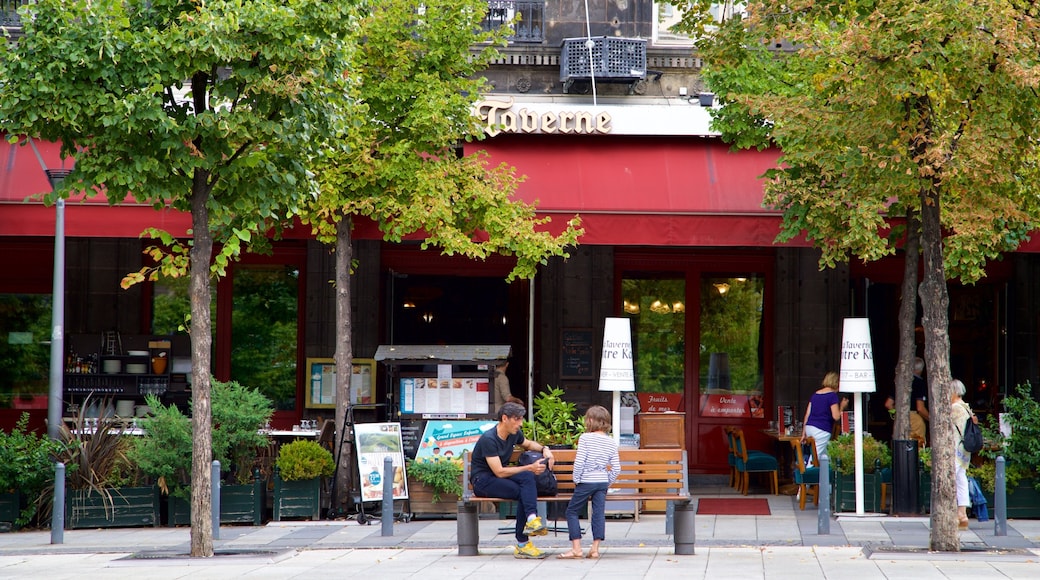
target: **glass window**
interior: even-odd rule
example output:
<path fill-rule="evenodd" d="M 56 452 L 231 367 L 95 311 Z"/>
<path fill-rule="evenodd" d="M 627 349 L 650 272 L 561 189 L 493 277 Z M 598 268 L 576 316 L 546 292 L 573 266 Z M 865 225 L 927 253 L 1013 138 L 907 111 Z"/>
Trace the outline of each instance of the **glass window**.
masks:
<path fill-rule="evenodd" d="M 762 416 L 764 337 L 763 328 L 764 278 L 760 276 L 736 277 L 706 274 L 701 277 L 700 292 L 700 375 L 702 416 Z"/>
<path fill-rule="evenodd" d="M 689 34 L 676 30 L 677 25 L 681 22 L 685 12 L 683 8 L 668 2 L 655 1 L 653 5 L 654 20 L 653 39 L 655 44 L 676 44 L 689 45 L 693 43 L 693 39 Z M 708 11 L 717 23 L 724 19 L 739 18 L 746 12 L 746 3 L 737 1 L 728 1 L 712 4 Z"/>
<path fill-rule="evenodd" d="M 47 294 L 13 294 L 0 294 L 0 408 L 46 409 L 49 386 L 51 320 L 51 296 Z"/>
<path fill-rule="evenodd" d="M 299 270 L 292 266 L 240 266 L 234 270 L 231 334 L 231 379 L 245 386 L 258 389 L 272 400 L 276 410 L 293 410 L 296 406 L 297 390 Z"/>
<path fill-rule="evenodd" d="M 686 282 L 680 278 L 623 278 L 622 285 L 623 314 L 631 320 L 636 389 L 640 392 L 669 393 L 683 393 L 685 370 L 685 325 L 686 319 L 685 294 Z"/>

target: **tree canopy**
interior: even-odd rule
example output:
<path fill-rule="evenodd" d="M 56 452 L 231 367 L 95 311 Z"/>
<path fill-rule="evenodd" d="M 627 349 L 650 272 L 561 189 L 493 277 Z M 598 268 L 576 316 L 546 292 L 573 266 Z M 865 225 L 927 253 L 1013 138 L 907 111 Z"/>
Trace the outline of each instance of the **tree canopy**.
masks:
<path fill-rule="evenodd" d="M 949 423 L 950 388 L 947 278 L 972 283 L 984 276 L 986 262 L 1018 247 L 1039 220 L 1036 140 L 1040 127 L 1039 8 L 1031 2 L 991 0 L 940 0 L 925 3 L 906 0 L 747 2 L 746 18 L 717 23 L 707 18 L 710 0 L 689 0 L 685 27 L 700 34 L 699 46 L 707 64 L 706 80 L 724 105 L 716 112 L 715 125 L 737 147 L 777 146 L 783 151 L 777 167 L 767 173 L 765 204 L 784 212 L 779 242 L 803 234 L 822 250 L 821 268 L 855 257 L 869 261 L 894 253 L 904 217 L 913 229 L 919 217 L 924 276 L 921 292 L 932 418 L 933 461 L 939 471 L 953 472 L 954 433 Z M 958 550 L 952 481 L 937 485 L 932 518 L 932 548 L 939 550 Z"/>
<path fill-rule="evenodd" d="M 238 2 L 234 0 L 39 0 L 20 9 L 24 35 L 0 48 L 0 128 L 15 140 L 23 136 L 61 142 L 64 154 L 75 157 L 75 168 L 51 199 L 77 191 L 100 189 L 112 205 L 129 198 L 192 213 L 192 240 L 176 240 L 167 232 L 150 232 L 162 242 L 151 252 L 157 263 L 126 279 L 126 285 L 161 273 L 175 277 L 190 271 L 193 408 L 192 556 L 213 556 L 210 511 L 212 487 L 209 465 L 212 459 L 210 385 L 211 326 L 209 309 L 211 271 L 220 276 L 245 245 L 264 243 L 266 234 L 294 217 L 306 199 L 318 194 L 315 165 L 335 143 L 350 106 L 345 72 L 351 51 L 352 3 L 296 0 Z"/>

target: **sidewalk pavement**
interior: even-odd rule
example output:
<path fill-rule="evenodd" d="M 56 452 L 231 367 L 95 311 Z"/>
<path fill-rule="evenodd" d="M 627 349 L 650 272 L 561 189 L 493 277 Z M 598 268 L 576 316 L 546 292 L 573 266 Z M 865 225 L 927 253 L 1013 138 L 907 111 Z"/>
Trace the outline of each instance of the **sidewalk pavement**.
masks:
<path fill-rule="evenodd" d="M 396 521 L 386 536 L 381 520 L 369 518 L 367 526 L 352 520 L 309 522 L 274 522 L 262 527 L 223 526 L 215 545 L 218 555 L 208 559 L 189 559 L 190 531 L 186 528 L 130 528 L 65 531 L 63 544 L 51 545 L 49 530 L 0 534 L 0 578 L 101 579 L 125 574 L 144 579 L 314 578 L 331 574 L 377 579 L 418 578 L 425 580 L 444 578 L 505 579 L 552 577 L 603 579 L 618 578 L 748 579 L 848 580 L 913 578 L 1032 579 L 1040 577 L 1040 520 L 1008 520 L 1007 536 L 996 536 L 994 523 L 972 521 L 969 531 L 961 532 L 962 553 L 928 553 L 929 521 L 927 517 L 839 516 L 830 520 L 830 534 L 819 535 L 817 510 L 810 505 L 802 512 L 792 496 L 756 495 L 769 501 L 770 516 L 696 516 L 696 555 L 675 556 L 671 535 L 665 534 L 665 515 L 609 518 L 599 560 L 557 560 L 554 555 L 570 548 L 564 521 L 547 535 L 533 541 L 550 555 L 542 560 L 522 560 L 513 558 L 513 521 L 497 519 L 480 519 L 480 556 L 457 556 L 455 519 Z M 737 497 L 723 486 L 695 489 L 696 497 Z M 583 544 L 590 545 L 587 530 Z"/>

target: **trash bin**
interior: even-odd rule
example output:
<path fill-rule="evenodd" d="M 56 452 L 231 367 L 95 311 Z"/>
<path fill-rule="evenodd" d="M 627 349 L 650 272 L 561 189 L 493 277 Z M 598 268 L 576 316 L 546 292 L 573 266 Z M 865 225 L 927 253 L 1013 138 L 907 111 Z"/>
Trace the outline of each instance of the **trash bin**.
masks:
<path fill-rule="evenodd" d="M 918 449 L 917 442 L 913 440 L 892 440 L 892 513 L 896 515 L 915 515 L 919 514 L 918 495 Z"/>

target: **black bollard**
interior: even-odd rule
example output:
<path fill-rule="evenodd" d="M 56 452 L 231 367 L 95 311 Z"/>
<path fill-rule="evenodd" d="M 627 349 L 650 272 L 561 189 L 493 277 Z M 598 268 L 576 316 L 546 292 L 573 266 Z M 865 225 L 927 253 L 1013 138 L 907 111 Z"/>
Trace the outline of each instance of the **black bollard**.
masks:
<path fill-rule="evenodd" d="M 918 443 L 913 440 L 892 440 L 892 512 L 896 515 L 917 515 L 920 510 L 918 495 Z"/>

